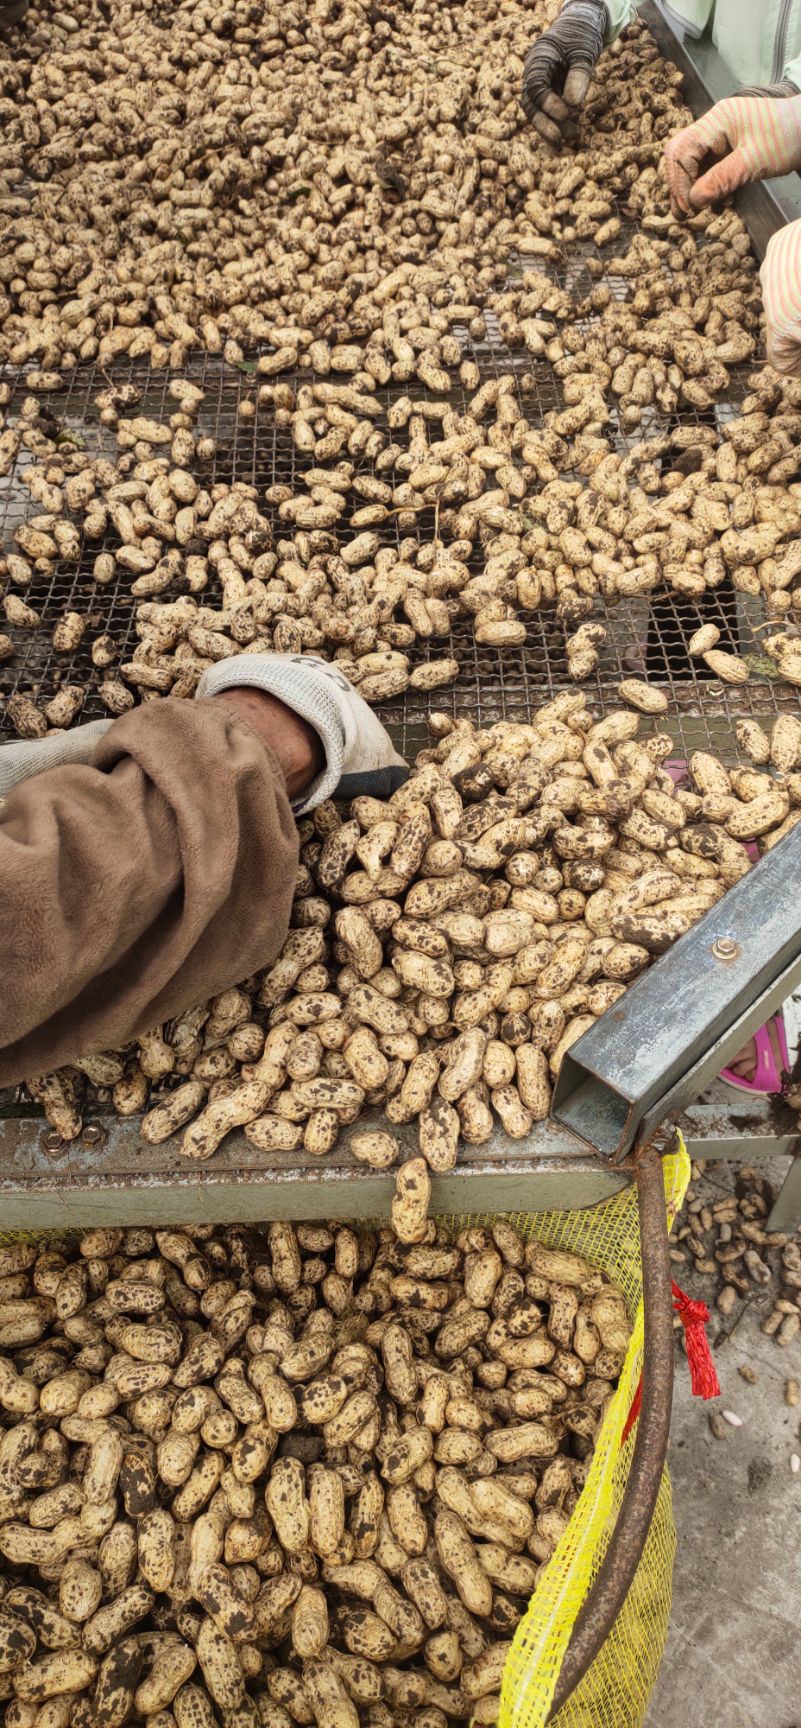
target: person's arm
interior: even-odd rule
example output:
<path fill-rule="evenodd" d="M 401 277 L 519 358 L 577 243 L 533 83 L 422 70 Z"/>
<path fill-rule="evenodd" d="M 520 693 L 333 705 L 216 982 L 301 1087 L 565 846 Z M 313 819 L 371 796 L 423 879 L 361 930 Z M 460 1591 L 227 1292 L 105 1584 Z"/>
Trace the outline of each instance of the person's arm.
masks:
<path fill-rule="evenodd" d="M 801 376 L 801 219 L 778 231 L 770 240 L 760 272 L 766 323 L 766 349 L 768 361 L 779 373 Z"/>
<path fill-rule="evenodd" d="M 792 94 L 790 84 L 772 89 L 756 89 L 724 99 L 694 123 L 675 134 L 665 145 L 665 164 L 671 204 L 675 216 L 686 216 L 731 196 L 741 185 L 787 173 L 801 166 L 801 95 Z M 707 171 L 701 172 L 705 157 L 718 158 Z"/>
<path fill-rule="evenodd" d="M 0 0 L 0 31 L 4 31 L 14 25 L 21 24 L 27 14 L 29 7 L 29 0 Z"/>
<path fill-rule="evenodd" d="M 50 1070 L 86 1051 L 115 1047 L 272 962 L 286 935 L 297 874 L 298 838 L 285 773 L 269 742 L 257 704 L 274 702 L 251 691 L 232 691 L 198 702 L 164 700 L 143 705 L 115 722 L 95 746 L 91 765 L 57 767 L 18 784 L 0 810 L 0 1085 Z"/>
<path fill-rule="evenodd" d="M 557 147 L 562 141 L 565 123 L 572 118 L 585 97 L 595 65 L 604 46 L 612 42 L 635 15 L 640 0 L 564 0 L 562 10 L 552 25 L 532 43 L 524 63 L 521 98 L 526 117 L 545 141 Z"/>

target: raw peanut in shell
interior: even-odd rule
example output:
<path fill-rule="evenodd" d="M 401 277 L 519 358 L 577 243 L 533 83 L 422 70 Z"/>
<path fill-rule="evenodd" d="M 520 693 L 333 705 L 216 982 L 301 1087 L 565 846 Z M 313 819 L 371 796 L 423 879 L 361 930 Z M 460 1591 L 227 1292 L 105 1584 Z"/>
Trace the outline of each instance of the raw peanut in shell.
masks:
<path fill-rule="evenodd" d="M 234 1644 L 209 1618 L 203 1618 L 196 1636 L 196 1652 L 206 1687 L 214 1703 L 223 1711 L 237 1709 L 243 1702 L 245 1695 L 245 1682 Z"/>
<path fill-rule="evenodd" d="M 389 1072 L 389 1063 L 381 1051 L 376 1036 L 369 1027 L 363 1026 L 357 1028 L 344 1046 L 343 1057 L 354 1079 L 365 1092 L 376 1091 L 384 1085 Z"/>
<path fill-rule="evenodd" d="M 738 743 L 751 762 L 758 766 L 766 766 L 770 759 L 771 741 L 756 721 L 744 719 L 737 721 L 735 729 Z"/>
<path fill-rule="evenodd" d="M 279 1458 L 274 1465 L 265 1494 L 265 1503 L 275 1526 L 279 1541 L 288 1554 L 302 1554 L 308 1546 L 310 1533 L 310 1513 L 305 1493 L 305 1478 L 303 1468 L 298 1459 L 290 1458 Z"/>
<path fill-rule="evenodd" d="M 690 638 L 688 644 L 688 653 L 692 656 L 702 656 L 711 649 L 715 648 L 720 639 L 720 630 L 716 625 L 706 624 L 698 628 Z"/>
<path fill-rule="evenodd" d="M 176 1555 L 176 1533 L 174 1520 L 167 1509 L 158 1507 L 141 1519 L 137 1528 L 138 1559 L 140 1570 L 147 1584 L 157 1593 L 168 1592 L 175 1571 Z"/>
<path fill-rule="evenodd" d="M 307 1663 L 304 1674 L 304 1686 L 310 1702 L 317 1728 L 359 1728 L 359 1716 L 355 1706 L 348 1694 L 343 1682 L 333 1668 L 321 1660 L 317 1661 L 312 1660 Z"/>
<path fill-rule="evenodd" d="M 79 1558 L 73 1558 L 64 1565 L 59 1582 L 59 1609 L 68 1620 L 79 1623 L 89 1621 L 99 1607 L 102 1598 L 103 1582 L 101 1575 L 89 1561 Z"/>
<path fill-rule="evenodd" d="M 103 1656 L 118 1639 L 129 1631 L 150 1612 L 153 1604 L 153 1594 L 141 1585 L 132 1584 L 110 1603 L 98 1609 L 85 1623 L 83 1638 L 85 1648 L 93 1656 Z"/>
<path fill-rule="evenodd" d="M 631 1328 L 624 1304 L 619 1294 L 603 1290 L 594 1296 L 590 1304 L 590 1313 L 592 1321 L 598 1331 L 603 1348 L 625 1353 L 630 1338 Z"/>
<path fill-rule="evenodd" d="M 401 1242 L 413 1243 L 422 1241 L 425 1235 L 431 1188 L 425 1159 L 418 1157 L 406 1161 L 399 1169 L 396 1181 L 396 1191 L 391 1207 L 392 1224 Z"/>
<path fill-rule="evenodd" d="M 197 1577 L 195 1583 L 195 1594 L 198 1601 L 220 1632 L 234 1643 L 252 1638 L 255 1630 L 253 1616 L 250 1606 L 237 1592 L 226 1567 L 218 1563 L 211 1563 Z"/>
<path fill-rule="evenodd" d="M 533 1117 L 524 1107 L 517 1088 L 513 1085 L 492 1089 L 491 1098 L 493 1107 L 500 1119 L 505 1132 L 513 1139 L 525 1139 L 531 1131 Z"/>
<path fill-rule="evenodd" d="M 464 1270 L 464 1286 L 466 1299 L 476 1308 L 487 1308 L 492 1303 L 503 1268 L 501 1257 L 494 1247 L 488 1246 L 466 1255 Z"/>
<path fill-rule="evenodd" d="M 473 1544 L 461 1519 L 454 1512 L 443 1509 L 435 1518 L 435 1537 L 438 1557 L 443 1570 L 452 1581 L 464 1606 L 469 1613 L 484 1617 L 490 1614 L 492 1607 L 492 1587 L 489 1579 L 479 1564 Z"/>
<path fill-rule="evenodd" d="M 742 684 L 748 681 L 750 675 L 747 663 L 738 655 L 714 648 L 703 653 L 702 658 L 716 677 L 729 684 Z"/>
<path fill-rule="evenodd" d="M 335 924 L 337 935 L 347 949 L 351 963 L 360 978 L 369 979 L 379 971 L 383 963 L 383 948 L 367 916 L 358 907 L 346 907 L 337 913 Z"/>
<path fill-rule="evenodd" d="M 617 687 L 619 695 L 632 706 L 646 714 L 655 714 L 667 712 L 668 702 L 665 693 L 637 678 L 629 678 L 621 681 Z"/>
<path fill-rule="evenodd" d="M 418 1381 L 411 1338 L 403 1325 L 391 1322 L 384 1330 L 381 1342 L 385 1385 L 391 1397 L 402 1405 L 412 1404 L 418 1390 Z"/>
<path fill-rule="evenodd" d="M 517 1090 L 521 1103 L 534 1122 L 546 1120 L 550 1109 L 551 1091 L 548 1062 L 545 1052 L 531 1044 L 522 1044 L 515 1053 Z"/>
<path fill-rule="evenodd" d="M 424 1159 L 431 1169 L 438 1173 L 444 1173 L 455 1167 L 458 1147 L 460 1127 L 458 1114 L 443 1096 L 433 1097 L 428 1107 L 421 1112 L 419 1119 L 419 1147 Z"/>
<path fill-rule="evenodd" d="M 380 1662 L 384 1661 L 394 1652 L 396 1638 L 382 1618 L 368 1608 L 360 1607 L 342 1611 L 340 1618 L 340 1632 L 347 1648 L 352 1654 Z"/>
<path fill-rule="evenodd" d="M 153 1718 L 170 1705 L 179 1689 L 193 1674 L 197 1665 L 197 1659 L 194 1651 L 186 1642 L 176 1639 L 157 1653 L 148 1675 L 140 1683 L 134 1695 L 134 1707 L 140 1714 Z"/>
<path fill-rule="evenodd" d="M 101 1663 L 95 1688 L 94 1705 L 97 1721 L 103 1724 L 103 1728 L 121 1728 L 133 1711 L 134 1694 L 144 1662 L 144 1652 L 138 1640 L 131 1638 L 121 1640 Z"/>
<path fill-rule="evenodd" d="M 774 791 L 768 791 L 742 805 L 729 815 L 725 823 L 728 834 L 738 840 L 753 839 L 765 833 L 783 821 L 787 813 L 787 801 L 778 789 Z"/>
<path fill-rule="evenodd" d="M 367 1558 L 374 1553 L 379 1541 L 380 1526 L 384 1505 L 384 1488 L 376 1474 L 371 1471 L 366 1477 L 352 1507 L 349 1523 L 353 1538 L 357 1558 Z"/>
<path fill-rule="evenodd" d="M 186 1131 L 180 1149 L 184 1156 L 205 1160 L 213 1155 L 226 1135 L 233 1129 L 253 1120 L 266 1108 L 270 1095 L 269 1089 L 262 1081 L 246 1082 L 233 1093 L 210 1104 Z"/>
<path fill-rule="evenodd" d="M 67 611 L 60 619 L 54 630 L 52 639 L 53 647 L 57 653 L 72 653 L 78 646 L 84 633 L 87 620 L 79 613 L 72 611 Z"/>
<path fill-rule="evenodd" d="M 80 1692 L 90 1685 L 98 1670 L 98 1662 L 94 1656 L 80 1651 L 60 1650 L 46 1653 L 17 1672 L 14 1683 L 16 1694 L 22 1701 L 42 1702 L 50 1698 Z"/>
<path fill-rule="evenodd" d="M 410 1480 L 420 1468 L 431 1457 L 433 1450 L 433 1442 L 430 1430 L 424 1426 L 418 1426 L 410 1429 L 393 1443 L 387 1452 L 382 1464 L 381 1474 L 386 1481 L 393 1485 L 401 1484 Z"/>
<path fill-rule="evenodd" d="M 183 1685 L 173 1700 L 172 1709 L 177 1728 L 216 1728 L 216 1721 L 212 1705 L 205 1690 L 193 1682 Z"/>
<path fill-rule="evenodd" d="M 785 774 L 797 768 L 801 759 L 801 722 L 794 715 L 782 714 L 774 722 L 770 742 L 770 761 L 773 767 Z"/>
<path fill-rule="evenodd" d="M 325 1595 L 321 1589 L 304 1584 L 292 1608 L 291 1623 L 291 1639 L 294 1652 L 301 1661 L 321 1655 L 327 1646 L 329 1634 L 329 1621 Z"/>
<path fill-rule="evenodd" d="M 9 1614 L 0 1613 L 0 1674 L 7 1674 L 28 1661 L 34 1654 L 37 1644 L 36 1633 L 22 1621 Z"/>
<path fill-rule="evenodd" d="M 480 1699 L 486 1696 L 500 1691 L 505 1663 L 511 1647 L 511 1642 L 502 1641 L 485 1650 L 474 1662 L 462 1668 L 459 1684 L 467 1699 Z"/>
<path fill-rule="evenodd" d="M 449 1048 L 446 1063 L 439 1077 L 439 1091 L 443 1099 L 452 1104 L 481 1078 L 487 1046 L 487 1035 L 480 1027 L 473 1027 L 459 1034 Z"/>
<path fill-rule="evenodd" d="M 437 1570 L 428 1557 L 416 1556 L 408 1560 L 404 1565 L 401 1576 L 404 1588 L 408 1596 L 416 1605 L 428 1627 L 435 1630 L 442 1626 L 447 1619 L 448 1605 Z"/>
<path fill-rule="evenodd" d="M 429 1538 L 428 1527 L 412 1482 L 390 1487 L 387 1493 L 387 1514 L 391 1531 L 399 1544 L 410 1556 L 421 1556 L 425 1551 Z"/>
<path fill-rule="evenodd" d="M 190 1120 L 200 1108 L 205 1095 L 205 1086 L 198 1080 L 189 1080 L 169 1094 L 165 1102 L 155 1107 L 143 1117 L 140 1129 L 143 1138 L 150 1144 L 159 1144 L 168 1139 Z"/>
<path fill-rule="evenodd" d="M 558 1437 L 541 1423 L 528 1421 L 516 1427 L 489 1434 L 486 1439 L 486 1447 L 502 1464 L 514 1463 L 527 1458 L 548 1458 L 554 1456 L 559 1449 Z"/>
<path fill-rule="evenodd" d="M 315 1552 L 323 1557 L 335 1554 L 339 1549 L 345 1530 L 345 1501 L 344 1484 L 339 1473 L 320 1464 L 312 1464 L 308 1473 L 308 1492 L 310 1516 L 310 1535 L 311 1545 Z"/>
<path fill-rule="evenodd" d="M 391 1134 L 378 1130 L 364 1130 L 350 1136 L 348 1143 L 348 1149 L 359 1163 L 364 1163 L 375 1169 L 389 1169 L 396 1160 L 399 1148 Z"/>

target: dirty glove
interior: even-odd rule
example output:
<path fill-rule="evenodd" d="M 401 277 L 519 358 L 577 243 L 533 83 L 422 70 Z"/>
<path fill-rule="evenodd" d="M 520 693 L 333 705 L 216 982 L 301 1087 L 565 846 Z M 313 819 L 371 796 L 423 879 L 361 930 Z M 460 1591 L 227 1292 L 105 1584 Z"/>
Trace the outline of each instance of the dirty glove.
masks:
<path fill-rule="evenodd" d="M 300 816 L 332 796 L 347 800 L 363 794 L 386 798 L 409 777 L 409 767 L 396 751 L 381 722 L 335 664 L 307 655 L 242 654 L 220 661 L 203 673 L 196 692 L 197 698 L 215 696 L 230 688 L 249 686 L 271 694 L 308 722 L 320 736 L 326 765 L 292 809 Z"/>
<path fill-rule="evenodd" d="M 529 48 L 524 65 L 521 100 L 525 114 L 542 138 L 556 146 L 563 142 L 562 126 L 584 99 L 594 67 L 602 50 L 608 25 L 608 12 L 603 0 L 567 0 L 554 24 Z"/>
<path fill-rule="evenodd" d="M 801 94 L 739 93 L 716 104 L 707 114 L 669 139 L 665 147 L 665 162 L 671 205 L 674 215 L 685 216 L 729 197 L 744 184 L 787 173 L 801 165 Z M 705 173 L 700 175 L 701 163 L 709 153 L 720 159 Z M 789 83 L 775 89 L 795 91 Z"/>
<path fill-rule="evenodd" d="M 380 721 L 335 664 L 310 656 L 241 654 L 217 663 L 202 675 L 195 694 L 199 698 L 215 696 L 233 688 L 251 687 L 272 695 L 307 721 L 321 737 L 325 767 L 292 808 L 300 816 L 331 796 L 350 799 L 362 794 L 386 798 L 408 778 L 409 767 L 397 752 Z M 20 740 L 0 747 L 0 801 L 17 785 L 38 773 L 69 764 L 87 764 L 114 720 L 97 720 L 41 740 Z"/>
<path fill-rule="evenodd" d="M 801 376 L 801 219 L 784 227 L 770 239 L 760 273 L 766 322 L 766 350 L 769 363 L 780 373 Z"/>

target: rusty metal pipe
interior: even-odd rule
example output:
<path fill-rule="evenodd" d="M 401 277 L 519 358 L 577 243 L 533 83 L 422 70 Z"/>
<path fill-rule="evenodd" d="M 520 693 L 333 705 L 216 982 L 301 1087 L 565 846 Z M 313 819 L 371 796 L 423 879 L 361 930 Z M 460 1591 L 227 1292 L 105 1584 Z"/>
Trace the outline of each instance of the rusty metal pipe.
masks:
<path fill-rule="evenodd" d="M 669 1251 L 661 1157 L 651 1145 L 641 1151 L 636 1164 L 643 1285 L 644 1331 L 642 1401 L 633 1456 L 620 1510 L 603 1562 L 582 1606 L 559 1675 L 549 1719 L 550 1722 L 586 1673 L 613 1626 L 629 1590 L 647 1538 L 666 1459 L 672 1400 L 673 1372 L 673 1319 Z"/>

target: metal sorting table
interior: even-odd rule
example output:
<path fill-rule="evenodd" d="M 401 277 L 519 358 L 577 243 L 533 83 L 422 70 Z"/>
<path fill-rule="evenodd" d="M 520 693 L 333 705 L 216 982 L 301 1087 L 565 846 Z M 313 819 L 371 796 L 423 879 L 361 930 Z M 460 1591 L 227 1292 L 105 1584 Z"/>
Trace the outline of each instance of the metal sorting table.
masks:
<path fill-rule="evenodd" d="M 229 1136 L 210 1166 L 187 1166 L 171 1144 L 154 1149 L 141 1141 L 136 1120 L 88 1112 L 82 1138 L 68 1146 L 58 1142 L 23 1091 L 0 1093 L 0 1229 L 117 1223 L 371 1217 L 387 1211 L 394 1177 L 358 1166 L 340 1147 L 321 1164 L 306 1154 L 258 1154 L 239 1131 Z M 798 693 L 771 677 L 760 647 L 761 603 L 725 585 L 697 600 L 663 592 L 594 608 L 607 631 L 597 671 L 582 687 L 596 713 L 616 704 L 619 678 L 638 672 L 663 689 L 669 704 L 657 727 L 671 733 L 679 757 L 703 747 L 736 761 L 735 721 L 747 715 L 769 724 L 781 710 L 797 711 Z M 13 631 L 17 652 L 0 670 L 0 741 L 10 736 L 3 700 L 16 690 L 48 699 L 63 682 L 87 685 L 83 719 L 105 715 L 94 686 L 105 676 L 92 666 L 88 644 L 101 631 L 111 632 L 124 659 L 135 647 L 135 606 L 128 577 L 119 570 L 109 586 L 96 584 L 92 565 L 104 542 L 86 542 L 77 562 L 33 578 L 25 596 L 43 617 L 36 632 Z M 486 727 L 503 718 L 519 722 L 560 689 L 577 688 L 568 678 L 564 628 L 551 612 L 523 613 L 528 635 L 520 648 L 498 650 L 476 645 L 470 619 L 455 621 L 451 636 L 412 650 L 413 661 L 453 655 L 461 670 L 454 686 L 428 694 L 412 690 L 380 709 L 401 750 L 410 758 L 428 739 L 425 720 L 432 706 Z M 594 1159 L 575 1134 L 551 1121 L 537 1126 L 525 1143 L 511 1142 L 499 1131 L 482 1148 L 464 1148 L 455 1172 L 433 1179 L 432 1207 L 440 1213 L 514 1212 L 597 1203 L 631 1179 L 631 1168 Z M 197 427 L 217 441 L 207 481 L 246 480 L 262 493 L 273 482 L 296 483 L 313 460 L 296 452 L 288 430 L 276 426 L 270 405 L 257 405 L 253 361 L 236 370 L 207 355 L 192 358 L 184 373 L 205 390 Z M 782 1100 L 740 1095 L 718 1082 L 681 1119 L 692 1156 L 752 1162 L 795 1152 L 795 1119 Z M 65 375 L 63 390 L 39 402 L 91 454 L 113 454 L 115 438 L 101 423 L 94 398 L 109 383 L 135 383 L 142 393 L 137 412 L 166 420 L 175 405 L 167 394 L 170 374 L 122 359 L 110 374 L 90 365 Z M 490 314 L 486 340 L 478 343 L 456 327 L 464 348 L 485 378 L 513 373 L 522 411 L 534 426 L 563 401 L 549 364 L 506 347 Z M 723 425 L 748 392 L 749 365 L 732 369 L 729 391 L 709 412 L 682 407 L 672 420 L 650 408 L 634 431 L 611 419 L 610 434 L 621 451 L 674 427 Z M 700 622 L 719 626 L 722 644 L 744 655 L 753 669 L 747 685 L 727 687 L 687 656 L 687 641 Z M 689 103 L 699 112 L 723 91 L 719 64 L 712 96 L 652 3 L 643 11 L 663 51 L 683 66 Z M 31 454 L 23 450 L 0 488 L 0 537 L 9 546 L 18 523 L 37 511 L 22 478 Z M 758 252 L 787 215 L 786 206 L 763 188 L 752 188 L 742 207 Z M 593 285 L 585 261 L 598 252 L 583 240 L 561 268 L 522 258 L 511 270 L 542 268 L 580 297 Z M 70 656 L 54 656 L 50 640 L 55 620 L 73 606 L 90 620 L 84 643 Z M 775 1228 L 801 1217 L 801 1161 L 793 1165 L 770 1220 Z M 415 382 L 376 389 L 388 408 L 400 394 L 425 395 L 425 386 Z M 4 375 L 12 385 L 11 418 L 26 394 L 24 375 Z M 620 300 L 628 294 L 628 281 L 607 272 L 600 278 Z M 436 534 L 434 508 L 417 518 L 422 540 Z M 387 545 L 400 541 L 392 518 L 378 530 Z M 622 207 L 621 250 L 636 229 Z M 400 1129 L 401 1145 L 415 1146 L 414 1130 Z M 345 540 L 353 534 L 346 516 L 335 530 Z M 451 397 L 459 411 L 467 406 L 459 385 Z M 238 414 L 246 397 L 255 402 L 249 419 Z"/>

